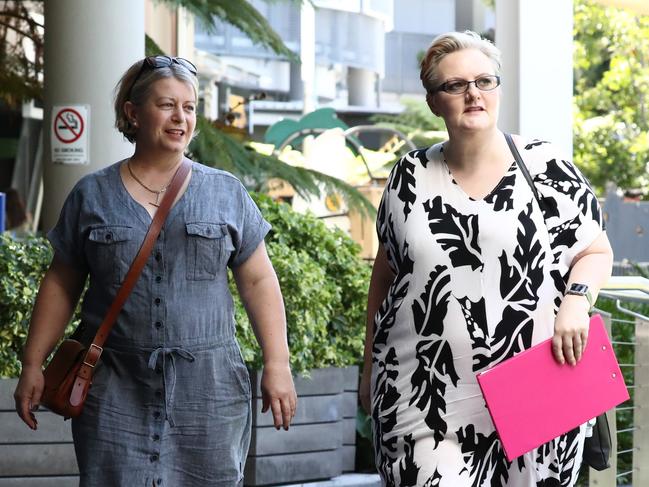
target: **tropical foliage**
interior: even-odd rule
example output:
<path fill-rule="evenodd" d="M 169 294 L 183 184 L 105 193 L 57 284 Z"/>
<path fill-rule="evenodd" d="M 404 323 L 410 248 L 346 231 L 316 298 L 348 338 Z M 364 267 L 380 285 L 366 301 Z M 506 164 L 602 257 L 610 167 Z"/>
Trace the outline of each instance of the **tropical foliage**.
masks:
<path fill-rule="evenodd" d="M 397 129 L 403 133 L 418 147 L 426 147 L 441 140 L 446 137 L 438 133 L 445 130 L 445 126 L 442 119 L 433 115 L 423 98 L 422 93 L 422 99 L 404 98 L 400 100 L 401 104 L 405 107 L 403 112 L 397 115 L 386 115 L 388 114 L 375 115 L 370 118 L 372 122 L 380 126 L 384 126 Z"/>
<path fill-rule="evenodd" d="M 295 189 L 296 193 L 306 199 L 332 193 L 340 194 L 349 207 L 358 210 L 364 214 L 372 216 L 377 212 L 372 205 L 358 190 L 339 179 L 314 170 L 290 165 L 271 155 L 265 155 L 253 149 L 248 141 L 241 142 L 232 136 L 216 128 L 214 124 L 204 117 L 199 116 L 197 122 L 198 135 L 189 147 L 190 155 L 204 164 L 231 172 L 239 178 L 250 191 L 266 191 L 269 181 L 273 178 L 278 178 L 287 182 Z"/>
<path fill-rule="evenodd" d="M 274 157 L 257 153 L 245 142 L 240 141 L 220 130 L 208 120 L 199 116 L 198 124 L 199 134 L 190 147 L 191 155 L 205 164 L 232 172 L 251 190 L 263 191 L 269 179 L 278 178 L 288 182 L 298 194 L 306 198 L 312 196 L 318 198 L 324 193 L 337 193 L 345 200 L 348 206 L 368 215 L 374 215 L 375 209 L 357 190 L 340 180 L 316 171 L 291 166 Z M 0 72 L 0 100 L 17 107 L 25 99 L 42 99 L 43 43 L 43 25 L 35 20 L 42 17 L 43 7 L 42 0 L 34 2 L 22 2 L 14 0 L 4 0 L 0 17 L 0 38 L 13 41 L 0 43 L 0 60 L 5 69 Z M 228 0 L 157 0 L 171 8 L 184 7 L 210 32 L 216 32 L 220 24 L 224 22 L 235 26 L 247 34 L 253 42 L 294 60 L 294 54 L 287 48 L 262 15 L 246 0 L 232 2 Z M 146 35 L 145 46 L 147 55 L 164 54 L 154 40 Z M 24 38 L 30 39 L 36 48 L 33 53 L 25 48 Z M 284 0 L 298 3 L 302 0 Z"/>
<path fill-rule="evenodd" d="M 24 100 L 35 99 L 39 101 L 42 97 L 44 34 L 44 0 L 34 0 L 29 2 L 18 0 L 0 0 L 0 64 L 3 68 L 0 72 L 0 100 L 14 107 Z M 183 7 L 194 16 L 205 28 L 208 33 L 215 33 L 222 22 L 235 26 L 247 35 L 253 43 L 266 48 L 289 59 L 295 60 L 295 54 L 288 48 L 262 15 L 257 11 L 249 0 L 239 0 L 235 2 L 228 0 L 156 0 L 172 8 Z M 298 3 L 302 0 L 284 0 Z M 150 46 L 151 39 L 147 38 L 147 46 Z M 23 39 L 29 39 L 31 43 L 25 43 Z"/>
<path fill-rule="evenodd" d="M 256 201 L 265 217 L 273 227 L 266 239 L 268 252 L 278 277 L 284 297 L 292 364 L 294 372 L 305 372 L 313 368 L 357 364 L 362 360 L 364 335 L 365 309 L 370 268 L 359 256 L 359 247 L 342 230 L 332 230 L 314 216 L 299 214 L 285 204 L 274 202 L 265 195 L 254 195 Z M 27 333 L 32 308 L 39 284 L 52 256 L 52 249 L 45 238 L 33 236 L 18 240 L 6 233 L 0 235 L 0 377 L 17 377 L 20 371 L 19 358 Z M 232 284 L 237 324 L 237 334 L 245 361 L 250 367 L 257 368 L 263 364 L 259 348 L 236 290 Z M 68 329 L 69 333 L 79 323 L 79 307 Z"/>
<path fill-rule="evenodd" d="M 42 94 L 43 51 L 44 47 L 43 5 L 42 1 L 28 2 L 13 0 L 2 0 L 0 4 L 0 67 L 0 101 L 11 106 L 18 106 L 23 100 L 32 99 L 40 99 Z M 27 48 L 23 41 L 26 38 L 31 40 L 31 48 Z"/>
<path fill-rule="evenodd" d="M 362 360 L 367 292 L 371 268 L 359 256 L 359 247 L 341 230 L 328 228 L 323 222 L 312 215 L 296 213 L 286 204 L 274 202 L 265 195 L 256 195 L 255 199 L 265 217 L 273 227 L 266 239 L 268 252 L 279 279 L 285 303 L 292 368 L 296 372 L 304 372 L 312 368 L 358 364 Z M 240 301 L 236 298 L 236 309 L 237 333 L 245 360 L 250 366 L 259 367 L 262 363 L 257 344 Z"/>
<path fill-rule="evenodd" d="M 282 55 L 289 59 L 297 60 L 296 54 L 287 47 L 279 36 L 272 28 L 268 22 L 252 4 L 249 0 L 239 0 L 235 2 L 231 0 L 156 0 L 160 3 L 165 4 L 172 8 L 182 7 L 195 16 L 209 34 L 218 34 L 218 23 L 223 22 L 234 26 L 246 34 L 253 43 L 270 49 L 277 54 Z M 285 0 L 299 4 L 302 0 Z"/>
<path fill-rule="evenodd" d="M 639 188 L 646 196 L 649 191 L 649 178 L 647 174 L 647 163 L 649 159 L 649 120 L 647 114 L 649 97 L 649 16 L 642 16 L 626 10 L 604 7 L 590 0 L 575 0 L 574 34 L 575 42 L 575 96 L 574 145 L 575 161 L 592 183 L 601 193 L 609 181 L 624 189 Z"/>

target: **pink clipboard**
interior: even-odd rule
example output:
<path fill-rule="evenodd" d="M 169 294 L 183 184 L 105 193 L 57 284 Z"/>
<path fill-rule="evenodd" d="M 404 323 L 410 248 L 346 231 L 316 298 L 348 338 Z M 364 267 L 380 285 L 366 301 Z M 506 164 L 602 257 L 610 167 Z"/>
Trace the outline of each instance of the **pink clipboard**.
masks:
<path fill-rule="evenodd" d="M 507 458 L 509 461 L 561 435 L 629 399 L 629 395 L 601 316 L 593 315 L 590 321 L 588 342 L 581 361 L 575 366 L 558 364 L 552 354 L 550 338 L 476 376 Z"/>

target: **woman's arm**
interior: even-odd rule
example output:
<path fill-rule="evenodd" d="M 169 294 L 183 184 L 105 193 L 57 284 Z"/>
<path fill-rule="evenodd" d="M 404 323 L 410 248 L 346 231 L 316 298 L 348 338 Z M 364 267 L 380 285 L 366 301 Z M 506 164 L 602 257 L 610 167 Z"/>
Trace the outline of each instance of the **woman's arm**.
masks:
<path fill-rule="evenodd" d="M 374 331 L 374 320 L 375 316 L 388 293 L 390 286 L 394 279 L 394 275 L 388 264 L 386 253 L 383 245 L 379 245 L 379 247 L 373 266 L 368 295 L 366 330 L 364 353 L 364 363 L 360 386 L 359 387 L 359 397 L 363 408 L 369 415 L 371 411 L 370 384 L 371 380 L 372 358 L 372 347 Z"/>
<path fill-rule="evenodd" d="M 557 361 L 562 364 L 566 362 L 574 365 L 579 361 L 586 346 L 589 326 L 589 310 L 590 306 L 586 297 L 568 294 L 564 296 L 555 320 L 554 335 L 552 341 L 554 354 Z M 605 232 L 602 232 L 589 247 L 576 256 L 572 263 L 568 285 L 578 283 L 587 285 L 594 302 L 600 289 L 610 278 L 613 260 L 613 253 L 608 239 Z"/>
<path fill-rule="evenodd" d="M 270 406 L 273 415 L 275 427 L 279 429 L 281 425 L 287 430 L 295 413 L 297 400 L 289 363 L 286 323 L 283 301 L 277 277 L 267 254 L 263 240 L 254 252 L 244 263 L 233 269 L 233 273 L 238 290 L 263 354 L 264 365 L 261 385 L 263 400 L 262 412 L 266 412 Z"/>
<path fill-rule="evenodd" d="M 40 402 L 43 388 L 43 380 L 42 365 L 62 335 L 73 313 L 85 283 L 86 273 L 81 272 L 65 263 L 55 255 L 41 282 L 32 313 L 28 335 L 22 358 L 22 371 L 14 395 L 16 409 L 19 415 L 30 428 L 36 429 L 37 423 L 32 411 L 36 410 Z"/>

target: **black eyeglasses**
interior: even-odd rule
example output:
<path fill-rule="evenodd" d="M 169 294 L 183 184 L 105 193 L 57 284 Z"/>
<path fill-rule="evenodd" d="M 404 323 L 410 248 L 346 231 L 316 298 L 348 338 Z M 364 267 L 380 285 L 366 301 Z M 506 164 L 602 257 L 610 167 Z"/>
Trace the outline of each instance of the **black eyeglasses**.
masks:
<path fill-rule="evenodd" d="M 500 85 L 500 76 L 494 75 L 485 75 L 470 81 L 461 79 L 451 80 L 441 84 L 432 92 L 434 94 L 440 91 L 455 95 L 458 94 L 463 94 L 467 92 L 471 84 L 475 84 L 476 88 L 482 91 L 492 91 Z"/>
<path fill-rule="evenodd" d="M 187 59 L 180 57 L 172 57 L 164 55 L 160 55 L 156 56 L 152 56 L 146 57 L 142 63 L 140 68 L 131 85 L 128 92 L 128 100 L 130 100 L 132 89 L 145 70 L 152 70 L 172 66 L 174 63 L 178 64 L 188 70 L 192 75 L 197 76 L 197 69 L 195 65 Z"/>

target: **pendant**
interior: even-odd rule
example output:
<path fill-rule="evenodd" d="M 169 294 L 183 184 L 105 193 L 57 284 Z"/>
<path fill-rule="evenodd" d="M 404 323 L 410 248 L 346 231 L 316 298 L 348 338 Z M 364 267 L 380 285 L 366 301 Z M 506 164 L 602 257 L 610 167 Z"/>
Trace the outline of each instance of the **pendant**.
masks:
<path fill-rule="evenodd" d="M 160 206 L 159 203 L 160 195 L 165 191 L 163 188 L 163 190 L 155 192 L 156 196 L 156 200 L 155 203 L 150 203 L 157 208 Z"/>

